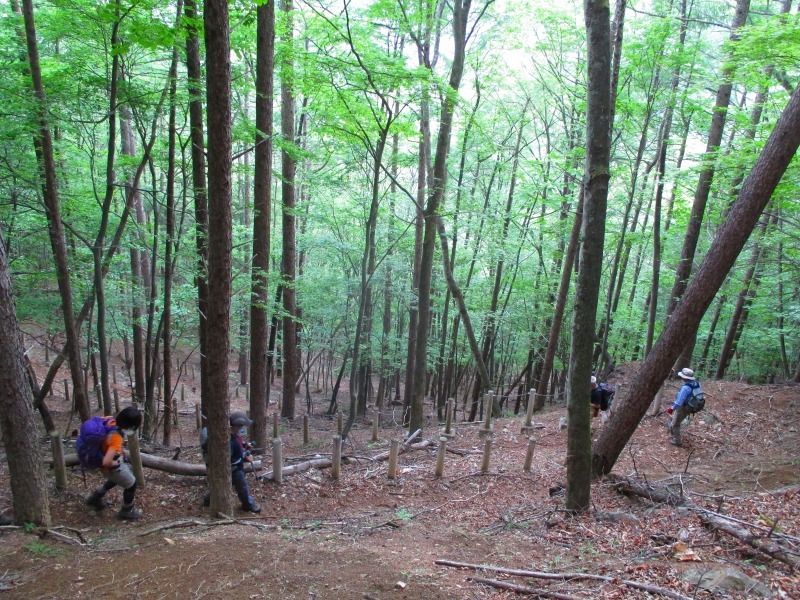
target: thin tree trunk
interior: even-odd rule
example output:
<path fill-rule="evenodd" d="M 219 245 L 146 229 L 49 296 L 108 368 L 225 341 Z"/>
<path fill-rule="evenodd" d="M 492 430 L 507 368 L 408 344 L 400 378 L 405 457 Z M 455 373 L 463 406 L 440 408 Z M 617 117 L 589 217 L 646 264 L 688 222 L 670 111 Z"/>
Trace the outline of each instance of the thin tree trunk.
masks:
<path fill-rule="evenodd" d="M 722 82 L 718 89 L 705 153 L 703 157 L 691 213 L 678 266 L 667 310 L 668 317 L 673 314 L 686 289 L 691 272 L 706 206 L 708 200 L 715 171 L 714 161 L 721 142 L 732 89 L 733 68 L 730 64 L 722 70 Z M 738 39 L 738 29 L 745 24 L 749 12 L 750 0 L 738 0 L 735 15 L 731 27 L 731 40 Z M 691 357 L 686 349 L 677 360 L 674 368 L 681 369 L 690 363 Z"/>
<path fill-rule="evenodd" d="M 455 47 L 449 82 L 449 86 L 453 93 L 446 93 L 443 100 L 431 189 L 424 211 L 425 222 L 420 273 L 419 302 L 419 321 L 417 331 L 413 385 L 410 408 L 409 425 L 409 433 L 424 428 L 424 390 L 430 318 L 431 284 L 436 232 L 435 216 L 443 199 L 447 175 L 446 170 L 455 104 L 455 93 L 459 88 L 463 72 L 467 34 L 467 24 L 471 0 L 455 0 L 453 7 L 453 26 Z"/>
<path fill-rule="evenodd" d="M 590 416 L 587 399 L 590 388 L 592 346 L 599 292 L 603 253 L 609 178 L 610 146 L 610 78 L 611 58 L 609 8 L 607 3 L 585 0 L 584 6 L 587 37 L 587 94 L 586 159 L 584 179 L 585 195 L 578 277 L 576 285 L 574 318 L 571 333 L 571 348 L 567 380 L 567 395 L 569 422 L 567 441 L 567 481 L 565 507 L 571 511 L 584 511 L 589 507 L 591 480 L 591 453 Z"/>
<path fill-rule="evenodd" d="M 103 280 L 103 258 L 105 239 L 115 188 L 115 154 L 117 139 L 117 96 L 119 73 L 119 54 L 118 50 L 119 38 L 118 34 L 120 22 L 120 5 L 118 0 L 114 3 L 115 18 L 112 24 L 110 46 L 112 60 L 109 85 L 108 138 L 107 149 L 105 193 L 102 204 L 100 226 L 92 249 L 93 261 L 93 281 L 97 313 L 97 334 L 98 352 L 100 359 L 100 386 L 104 415 L 112 414 L 113 407 L 109 382 L 108 349 L 106 330 L 106 307 Z"/>
<path fill-rule="evenodd" d="M 162 320 L 163 324 L 163 379 L 164 401 L 163 444 L 167 446 L 171 445 L 173 417 L 172 353 L 171 332 L 171 309 L 174 263 L 173 252 L 177 239 L 175 221 L 175 176 L 177 102 L 177 80 L 178 50 L 176 44 L 173 49 L 170 71 L 170 103 L 168 131 L 168 163 L 166 188 L 166 241 L 164 268 L 164 303 Z M 178 0 L 175 30 L 179 30 L 182 20 L 183 1 Z"/>
<path fill-rule="evenodd" d="M 759 280 L 756 274 L 756 270 L 762 257 L 762 245 L 770 216 L 764 214 L 758 227 L 759 231 L 759 237 L 752 249 L 748 267 L 744 275 L 741 288 L 730 321 L 726 336 L 721 350 L 716 372 L 715 379 L 722 379 L 736 350 L 737 344 L 748 315 L 748 307 L 752 302 Z"/>
<path fill-rule="evenodd" d="M 573 266 L 580 242 L 580 236 L 582 225 L 584 201 L 584 189 L 582 185 L 579 195 L 578 203 L 568 246 L 561 272 L 561 278 L 555 302 L 554 311 L 550 328 L 548 342 L 536 390 L 534 405 L 534 410 L 539 411 L 544 408 L 547 389 L 554 362 L 555 355 L 563 322 L 564 313 L 567 302 Z"/>
<path fill-rule="evenodd" d="M 81 371 L 78 331 L 75 323 L 72 294 L 63 225 L 61 215 L 56 173 L 56 167 L 51 132 L 47 114 L 47 103 L 42 80 L 32 0 L 23 0 L 22 9 L 25 25 L 29 67 L 32 82 L 39 127 L 34 143 L 37 155 L 43 195 L 48 221 L 48 231 L 56 266 L 58 284 L 67 340 L 67 350 L 73 387 L 73 401 L 82 420 L 89 419 L 91 413 Z"/>
<path fill-rule="evenodd" d="M 283 418 L 294 419 L 295 413 L 295 389 L 297 373 L 296 355 L 297 347 L 295 322 L 296 308 L 295 276 L 296 260 L 295 217 L 293 213 L 295 206 L 295 177 L 296 165 L 290 149 L 294 142 L 294 66 L 290 51 L 284 58 L 281 67 L 281 130 L 284 145 L 281 152 L 282 176 L 282 224 L 283 228 L 282 245 L 282 264 L 281 271 L 283 290 L 283 335 L 282 370 L 283 384 L 281 414 Z M 291 47 L 293 41 L 292 0 L 281 0 L 281 9 L 285 14 L 287 19 L 284 43 Z"/>

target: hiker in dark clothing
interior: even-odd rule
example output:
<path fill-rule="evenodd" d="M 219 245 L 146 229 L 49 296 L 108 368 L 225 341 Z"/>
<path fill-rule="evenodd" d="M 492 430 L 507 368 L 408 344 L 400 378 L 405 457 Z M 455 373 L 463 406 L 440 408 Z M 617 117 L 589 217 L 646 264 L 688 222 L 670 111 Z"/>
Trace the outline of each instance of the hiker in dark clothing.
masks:
<path fill-rule="evenodd" d="M 253 422 L 242 412 L 232 412 L 229 418 L 230 430 L 230 452 L 232 484 L 241 503 L 242 510 L 254 513 L 261 513 L 261 508 L 255 500 L 249 495 L 249 489 L 244 469 L 244 463 L 253 461 L 252 457 L 249 452 L 250 445 L 245 443 L 241 437 L 245 432 L 245 427 L 251 426 Z M 207 430 L 205 427 L 201 433 L 201 445 L 207 465 Z M 204 498 L 204 506 L 208 506 L 210 502 L 210 491 L 206 491 Z"/>

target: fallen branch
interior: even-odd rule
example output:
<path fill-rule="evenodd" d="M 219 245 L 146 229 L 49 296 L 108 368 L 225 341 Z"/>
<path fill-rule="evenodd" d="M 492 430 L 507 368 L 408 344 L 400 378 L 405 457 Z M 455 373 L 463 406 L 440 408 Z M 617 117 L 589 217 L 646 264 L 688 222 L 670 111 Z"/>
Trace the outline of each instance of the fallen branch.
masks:
<path fill-rule="evenodd" d="M 674 506 L 682 505 L 695 513 L 706 526 L 712 529 L 722 531 L 757 550 L 796 569 L 800 569 L 800 556 L 795 552 L 786 548 L 770 536 L 774 533 L 771 529 L 765 536 L 758 535 L 738 526 L 734 523 L 742 523 L 754 529 L 763 529 L 756 525 L 737 520 L 733 520 L 693 504 L 684 497 L 679 497 L 662 488 L 658 489 L 651 486 L 642 486 L 628 479 L 617 482 L 618 489 L 624 493 L 641 496 L 657 502 L 664 502 Z"/>
<path fill-rule="evenodd" d="M 228 517 L 221 520 L 206 521 L 196 520 L 184 520 L 166 524 L 146 531 L 137 535 L 143 537 L 155 533 L 172 529 L 191 527 L 202 527 L 206 528 L 236 524 L 253 526 L 264 529 L 275 529 L 277 526 L 268 525 L 247 519 L 239 519 Z"/>
<path fill-rule="evenodd" d="M 734 524 L 723 516 L 716 516 L 698 507 L 691 507 L 705 525 L 714 530 L 720 530 L 736 538 L 740 541 L 765 554 L 790 566 L 795 569 L 800 569 L 800 557 L 797 553 L 787 549 L 772 538 L 760 536 Z"/>
<path fill-rule="evenodd" d="M 82 546 L 85 545 L 85 542 L 75 539 L 71 537 L 48 528 L 43 528 L 39 530 L 38 529 L 37 533 L 41 539 L 42 538 L 49 536 L 53 537 L 58 540 L 72 545 Z"/>
<path fill-rule="evenodd" d="M 490 565 L 481 565 L 438 559 L 434 564 L 459 568 L 467 568 L 475 570 L 485 570 L 524 577 L 529 577 L 543 579 L 572 581 L 577 580 L 584 580 L 601 581 L 607 583 L 621 584 L 631 588 L 637 589 L 679 600 L 691 600 L 689 597 L 679 594 L 668 589 L 629 580 L 623 580 L 613 577 L 587 573 L 552 573 L 531 571 L 501 567 Z"/>
<path fill-rule="evenodd" d="M 517 593 L 545 597 L 554 598 L 557 600 L 583 600 L 579 597 L 557 592 L 552 592 L 545 590 L 532 588 L 518 584 L 475 576 L 467 579 L 479 583 L 502 589 L 513 591 Z"/>

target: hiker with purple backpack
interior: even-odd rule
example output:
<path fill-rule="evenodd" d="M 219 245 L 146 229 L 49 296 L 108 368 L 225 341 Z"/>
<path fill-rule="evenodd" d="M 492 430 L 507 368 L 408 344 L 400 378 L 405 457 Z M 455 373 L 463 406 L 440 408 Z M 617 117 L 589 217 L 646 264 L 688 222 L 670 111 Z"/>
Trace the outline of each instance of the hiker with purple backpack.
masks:
<path fill-rule="evenodd" d="M 98 487 L 86 500 L 86 504 L 100 511 L 107 507 L 108 503 L 104 498 L 106 493 L 118 485 L 123 488 L 123 505 L 118 514 L 119 519 L 133 520 L 141 518 L 141 512 L 133 506 L 136 489 L 136 479 L 129 464 L 125 460 L 123 444 L 125 435 L 133 433 L 142 426 L 142 413 L 138 408 L 126 407 L 115 416 L 94 417 L 83 423 L 76 443 L 76 447 L 81 465 L 85 469 L 99 469 L 106 478 L 105 483 Z"/>

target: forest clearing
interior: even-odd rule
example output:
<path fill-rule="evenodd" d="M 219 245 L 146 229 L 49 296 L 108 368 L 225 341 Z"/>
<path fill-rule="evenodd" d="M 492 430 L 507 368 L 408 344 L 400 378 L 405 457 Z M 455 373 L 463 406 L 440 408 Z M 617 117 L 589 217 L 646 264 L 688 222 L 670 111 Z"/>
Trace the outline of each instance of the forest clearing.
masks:
<path fill-rule="evenodd" d="M 264 509 L 256 516 L 237 510 L 232 520 L 213 519 L 202 503 L 206 477 L 179 476 L 146 468 L 147 485 L 136 497 L 145 516 L 135 523 L 122 523 L 114 517 L 120 495 L 112 496 L 113 507 L 97 515 L 83 501 L 100 476 L 71 468 L 67 491 L 51 495 L 52 535 L 3 526 L 0 536 L 0 589 L 7 598 L 396 598 L 505 598 L 519 593 L 498 586 L 510 585 L 555 598 L 800 598 L 800 574 L 789 565 L 724 532 L 704 524 L 703 516 L 719 515 L 757 539 L 778 541 L 800 560 L 800 386 L 706 381 L 707 409 L 691 419 L 683 449 L 668 445 L 665 413 L 644 419 L 610 477 L 593 483 L 591 511 L 573 518 L 562 511 L 566 430 L 559 426 L 566 407 L 553 404 L 534 417 L 534 452 L 530 474 L 523 471 L 528 440 L 520 431 L 525 414 L 493 420 L 493 445 L 488 472 L 482 472 L 482 423 L 455 422 L 442 477 L 435 477 L 437 426 L 431 409 L 421 447 L 399 455 L 397 479 L 388 480 L 386 460 L 371 460 L 385 451 L 390 440 L 403 438 L 403 426 L 389 407 L 383 412 L 378 442 L 372 443 L 370 422 L 358 422 L 344 446 L 340 480 L 333 481 L 330 469 L 312 469 L 284 478 L 282 484 L 250 478 L 251 491 Z M 280 422 L 286 466 L 315 457 L 329 457 L 337 421 L 323 415 L 328 405 L 317 394 L 309 420 L 310 442 L 304 446 L 300 420 Z M 201 464 L 193 407 L 197 397 L 190 393 L 181 405 L 176 447 L 147 446 L 147 452 Z M 617 479 L 668 490 L 709 513 L 620 493 Z M 583 574 L 596 579 L 539 579 L 492 571 L 489 567 L 561 574 Z M 710 580 L 729 569 L 747 577 L 727 577 L 729 589 L 697 587 L 699 574 Z M 622 392 L 636 375 L 637 364 L 617 368 L 611 380 Z M 4 456 L 0 463 L 0 508 L 11 505 Z M 67 428 L 69 409 L 56 393 L 51 407 L 61 428 Z M 484 570 L 456 568 L 435 561 L 484 565 Z M 231 390 L 232 409 L 246 409 L 244 399 Z M 269 450 L 262 455 L 261 473 L 271 470 Z M 679 384 L 668 380 L 663 393 L 672 398 Z"/>

